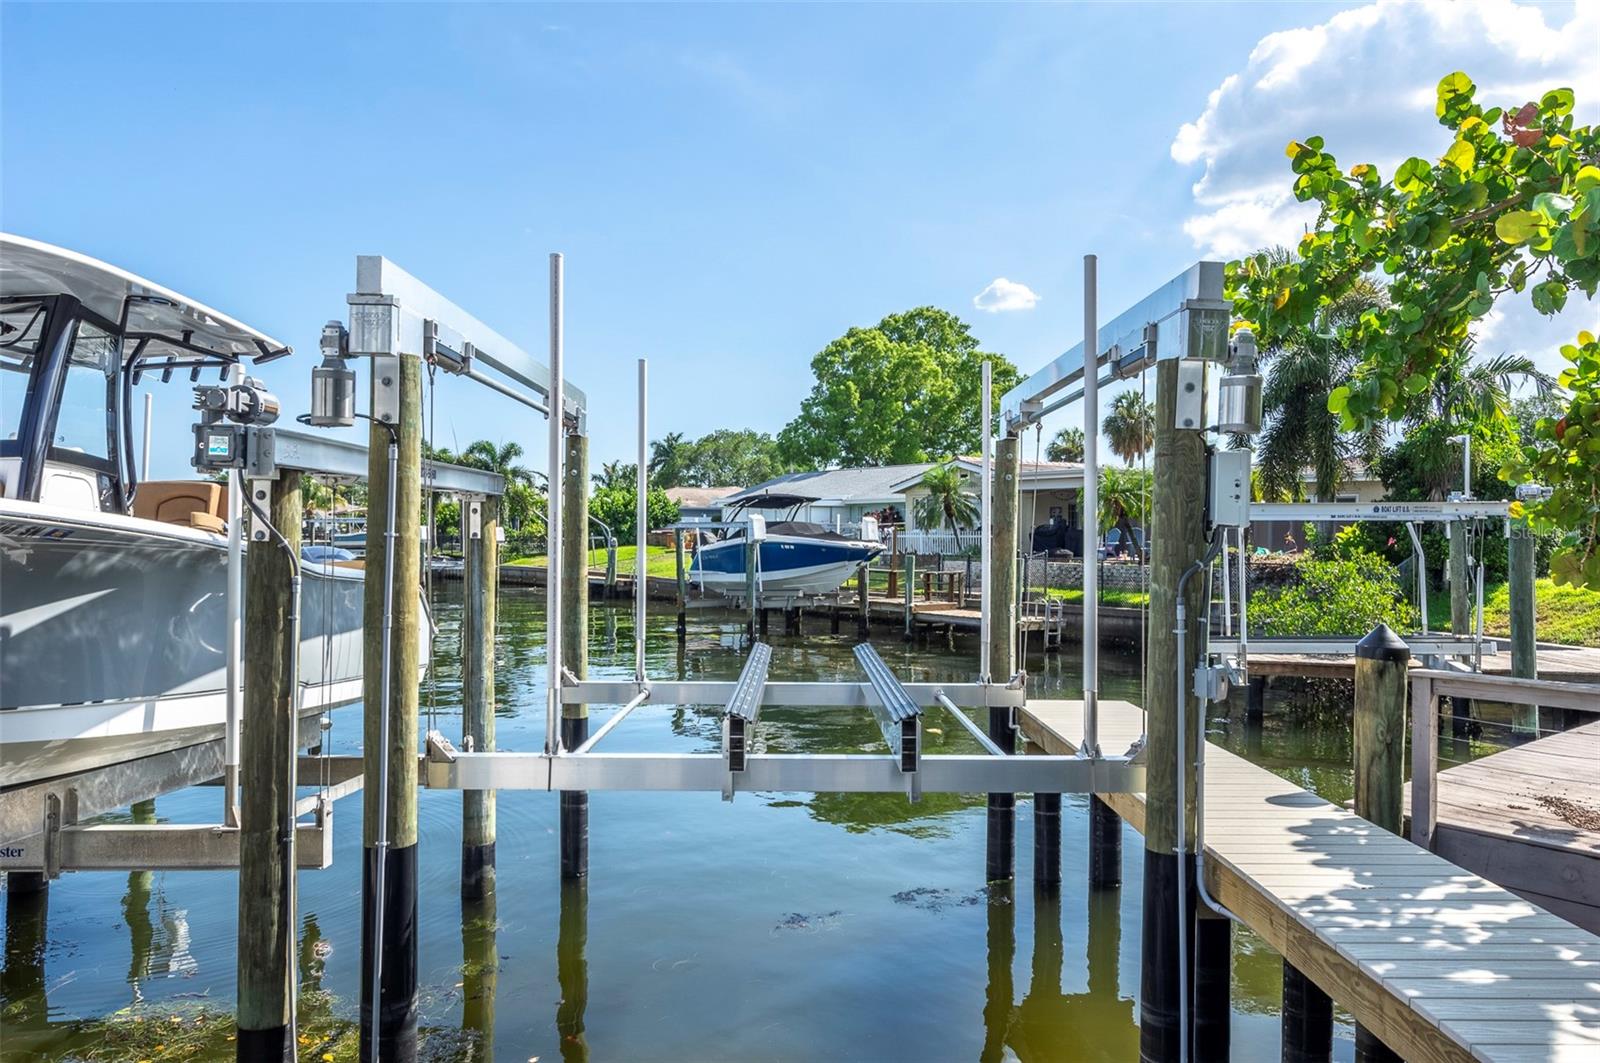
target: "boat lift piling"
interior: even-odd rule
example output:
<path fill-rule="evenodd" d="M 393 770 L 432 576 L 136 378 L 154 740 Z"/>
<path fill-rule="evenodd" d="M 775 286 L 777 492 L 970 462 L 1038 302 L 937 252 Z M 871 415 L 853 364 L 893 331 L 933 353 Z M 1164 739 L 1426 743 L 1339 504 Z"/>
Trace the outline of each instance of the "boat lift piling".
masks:
<path fill-rule="evenodd" d="M 494 637 L 497 613 L 499 499 L 491 495 L 465 498 L 463 589 L 461 632 L 463 719 L 463 748 L 489 750 L 495 749 Z M 465 900 L 493 902 L 496 870 L 496 798 L 493 790 L 464 792 L 460 895 Z"/>

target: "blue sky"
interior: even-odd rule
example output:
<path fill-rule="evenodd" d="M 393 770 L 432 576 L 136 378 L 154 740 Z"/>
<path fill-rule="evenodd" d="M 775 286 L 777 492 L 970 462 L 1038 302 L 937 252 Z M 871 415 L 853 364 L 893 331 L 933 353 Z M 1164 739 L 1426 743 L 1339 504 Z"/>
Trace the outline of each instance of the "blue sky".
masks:
<path fill-rule="evenodd" d="M 1280 145 L 1312 131 L 1369 135 L 1348 113 L 1405 96 L 1384 78 L 1425 83 L 1471 60 L 1509 86 L 1556 77 L 1582 61 L 1556 45 L 1530 57 L 1484 33 L 1492 18 L 1576 19 L 1569 4 L 1530 8 L 1494 0 L 1474 26 L 1440 5 L 1356 5 L 1142 4 L 1051 6 L 80 6 L 7 3 L 0 9 L 0 227 L 97 256 L 213 304 L 296 346 L 298 357 L 266 367 L 268 381 L 300 412 L 322 322 L 343 314 L 358 252 L 386 255 L 542 358 L 545 351 L 545 253 L 567 254 L 569 376 L 590 393 L 594 463 L 633 452 L 633 359 L 651 359 L 653 435 L 734 427 L 779 430 L 810 387 L 810 357 L 846 329 L 925 302 L 960 312 L 986 346 L 1031 371 L 1079 336 L 1081 255 L 1101 255 L 1101 316 L 1109 316 L 1204 253 L 1280 234 L 1293 223 Z M 436 443 L 515 439 L 542 461 L 544 425 L 510 402 L 458 384 L 439 388 Z M 179 382 L 157 390 L 156 475 L 185 475 L 190 393 Z M 1001 276 L 1038 294 L 1032 309 L 984 313 L 972 299 Z M 1338 113 L 1317 72 L 1342 54 L 1351 95 Z M 1378 43 L 1399 34 L 1417 59 L 1400 73 Z M 1434 134 L 1407 111 L 1392 122 L 1416 142 Z M 1275 161 L 1255 149 L 1255 135 L 1277 144 Z"/>

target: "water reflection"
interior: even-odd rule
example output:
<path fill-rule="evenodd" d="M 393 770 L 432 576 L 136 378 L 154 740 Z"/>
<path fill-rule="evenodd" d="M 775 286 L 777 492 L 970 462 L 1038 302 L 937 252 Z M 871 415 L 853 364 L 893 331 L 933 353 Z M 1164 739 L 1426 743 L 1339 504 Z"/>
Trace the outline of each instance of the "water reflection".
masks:
<path fill-rule="evenodd" d="M 472 1058 L 494 1059 L 495 1007 L 499 973 L 497 898 L 493 890 L 480 900 L 462 900 L 462 1030 L 470 1035 L 478 1050 Z"/>
<path fill-rule="evenodd" d="M 45 1028 L 49 1010 L 45 974 L 49 897 L 48 888 L 33 890 L 23 888 L 23 875 L 12 872 L 6 895 L 5 965 L 0 971 L 0 1000 L 4 1006 L 2 1024 L 10 1037 L 24 1030 L 35 1030 Z"/>
<path fill-rule="evenodd" d="M 1087 975 L 1082 992 L 1070 992 L 1065 974 L 1066 950 L 1062 927 L 1063 910 L 1060 897 L 1036 894 L 1029 980 L 1025 996 L 1014 1006 L 1015 910 L 1010 886 L 991 886 L 987 931 L 989 978 L 984 1006 L 985 1039 L 980 1059 L 987 1061 L 1003 1059 L 1010 1053 L 1025 1063 L 1037 1060 L 1122 1060 L 1137 1057 L 1138 1033 L 1134 1001 L 1119 996 L 1120 890 L 1090 891 L 1084 957 Z"/>
<path fill-rule="evenodd" d="M 557 943 L 557 973 L 560 992 L 556 1018 L 561 1057 L 567 1063 L 586 1063 L 589 1057 L 584 1024 L 588 993 L 587 938 L 587 885 L 583 879 L 562 882 Z"/>

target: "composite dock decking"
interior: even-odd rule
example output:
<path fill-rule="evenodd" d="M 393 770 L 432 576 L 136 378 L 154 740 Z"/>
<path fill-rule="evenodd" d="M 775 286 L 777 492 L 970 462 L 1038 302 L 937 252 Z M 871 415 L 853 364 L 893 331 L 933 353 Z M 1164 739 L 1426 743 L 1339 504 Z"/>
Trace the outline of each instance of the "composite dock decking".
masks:
<path fill-rule="evenodd" d="M 1454 1060 L 1593 1062 L 1600 1058 L 1600 938 L 1215 745 L 1207 745 L 1204 873 L 1212 894 L 1364 1025 L 1411 1063 Z M 1081 702 L 1031 701 L 1018 717 L 1025 737 L 1048 753 L 1072 753 L 1083 731 Z M 1100 742 L 1108 752 L 1119 752 L 1141 733 L 1141 712 L 1126 702 L 1100 702 Z M 1106 802 L 1141 833 L 1144 826 L 1144 795 L 1106 795 Z"/>
<path fill-rule="evenodd" d="M 1481 874 L 1522 896 L 1591 930 L 1600 931 L 1600 721 L 1562 732 L 1439 772 L 1434 852 L 1462 867 Z"/>

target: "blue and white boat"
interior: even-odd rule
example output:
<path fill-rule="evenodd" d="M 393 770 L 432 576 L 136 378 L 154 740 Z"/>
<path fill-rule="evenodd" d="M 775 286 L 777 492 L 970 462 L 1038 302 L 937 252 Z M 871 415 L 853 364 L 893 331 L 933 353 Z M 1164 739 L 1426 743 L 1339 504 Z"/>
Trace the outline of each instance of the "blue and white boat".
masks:
<path fill-rule="evenodd" d="M 854 574 L 860 565 L 872 561 L 882 552 L 882 545 L 874 538 L 851 539 L 820 524 L 792 519 L 799 508 L 818 499 L 794 494 L 765 493 L 741 500 L 729 511 L 718 539 L 698 545 L 690 575 L 702 588 L 734 596 L 742 594 L 746 585 L 745 544 L 753 526 L 759 544 L 757 586 L 763 595 L 799 596 L 832 593 Z M 778 511 L 783 515 L 777 520 L 744 517 L 746 510 Z M 863 535 L 875 531 L 867 521 Z"/>

